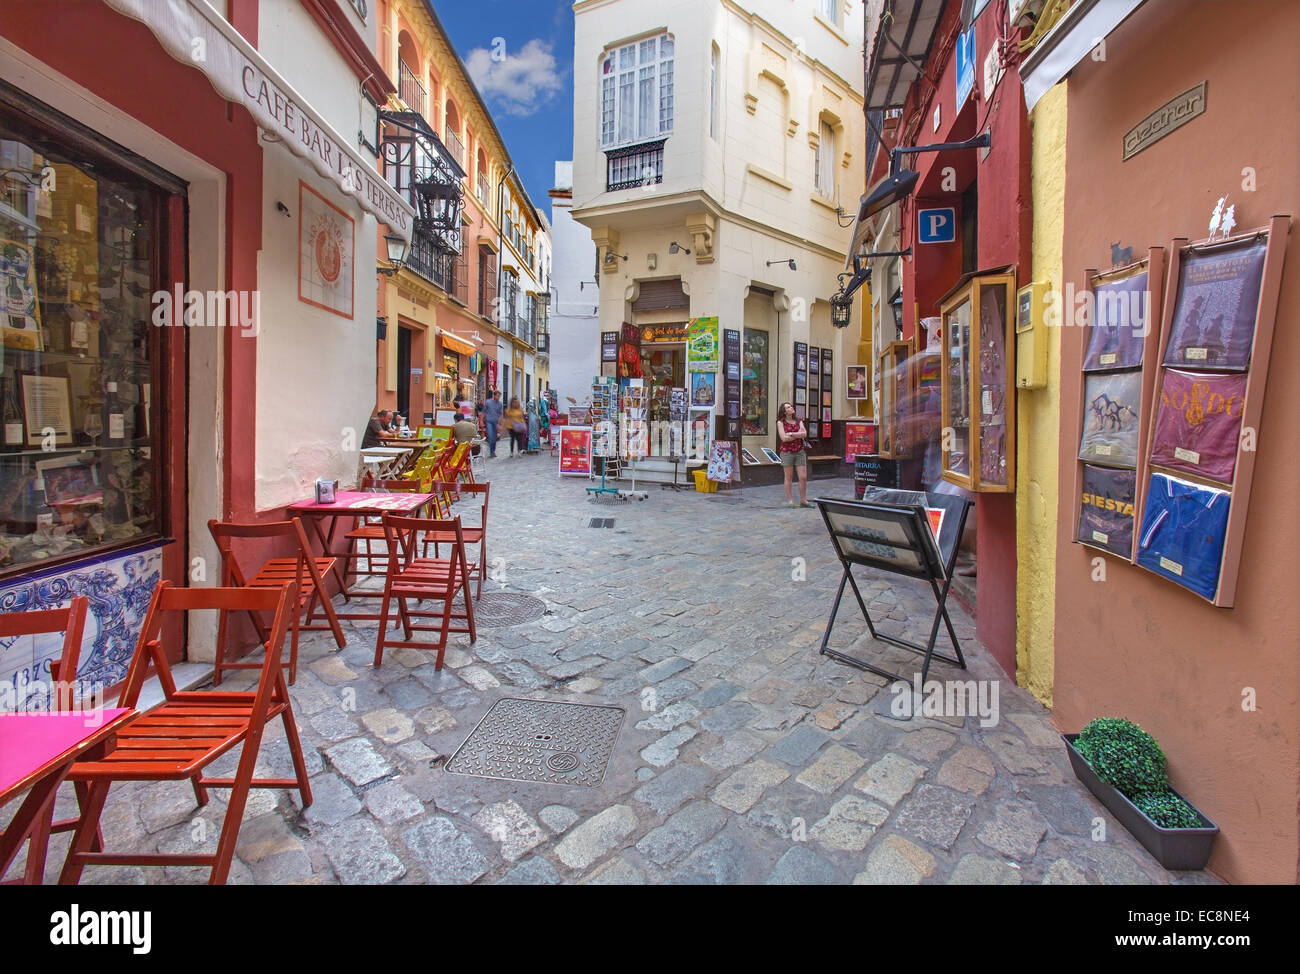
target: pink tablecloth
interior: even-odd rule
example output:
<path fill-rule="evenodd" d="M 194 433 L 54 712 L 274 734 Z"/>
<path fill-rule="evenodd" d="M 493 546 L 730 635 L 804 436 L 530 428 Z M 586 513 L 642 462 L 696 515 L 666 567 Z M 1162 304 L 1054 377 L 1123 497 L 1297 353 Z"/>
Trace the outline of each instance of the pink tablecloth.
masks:
<path fill-rule="evenodd" d="M 99 732 L 104 725 L 129 712 L 129 708 L 111 708 L 98 711 L 19 714 L 0 714 L 0 795 L 35 771 Z"/>
<path fill-rule="evenodd" d="M 333 514 L 339 515 L 388 511 L 408 515 L 420 509 L 434 498 L 434 494 L 394 492 L 338 491 L 334 502 L 329 504 L 317 503 L 314 499 L 301 501 L 289 506 L 288 510 L 295 513 L 324 515 Z"/>

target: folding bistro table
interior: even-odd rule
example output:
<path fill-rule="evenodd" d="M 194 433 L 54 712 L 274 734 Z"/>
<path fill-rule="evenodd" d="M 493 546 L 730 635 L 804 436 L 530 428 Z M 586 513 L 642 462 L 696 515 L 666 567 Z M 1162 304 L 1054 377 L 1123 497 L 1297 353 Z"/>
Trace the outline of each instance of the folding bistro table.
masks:
<path fill-rule="evenodd" d="M 28 795 L 0 837 L 0 878 L 9 868 L 24 840 L 31 838 L 24 877 L 26 884 L 41 884 L 55 798 L 59 786 L 75 761 L 98 760 L 114 750 L 116 732 L 138 714 L 131 708 L 115 708 L 95 711 L 0 714 L 0 807 L 26 790 Z"/>
<path fill-rule="evenodd" d="M 819 652 L 888 678 L 910 683 L 910 679 L 844 652 L 827 648 L 846 585 L 851 586 L 873 639 L 923 655 L 921 682 L 925 681 L 933 658 L 967 668 L 946 605 L 960 541 L 971 504 L 966 498 L 947 494 L 881 489 L 868 490 L 863 501 L 816 499 L 843 571 Z M 929 582 L 937 603 L 927 642 L 922 644 L 877 632 L 852 572 L 854 564 Z M 941 622 L 946 626 L 956 656 L 936 652 L 935 646 Z"/>
<path fill-rule="evenodd" d="M 352 520 L 361 517 L 378 517 L 388 513 L 404 516 L 416 516 L 434 500 L 435 494 L 429 493 L 338 491 L 333 503 L 319 503 L 312 499 L 301 501 L 289 506 L 290 515 L 302 517 L 322 547 L 322 555 L 336 559 L 333 571 L 339 585 L 339 591 L 349 603 L 353 597 L 382 598 L 382 592 L 347 588 L 342 567 L 342 553 L 333 550 L 339 519 Z M 338 619 L 365 620 L 379 620 L 379 613 L 336 612 Z M 321 524 L 327 518 L 331 522 L 327 533 Z"/>

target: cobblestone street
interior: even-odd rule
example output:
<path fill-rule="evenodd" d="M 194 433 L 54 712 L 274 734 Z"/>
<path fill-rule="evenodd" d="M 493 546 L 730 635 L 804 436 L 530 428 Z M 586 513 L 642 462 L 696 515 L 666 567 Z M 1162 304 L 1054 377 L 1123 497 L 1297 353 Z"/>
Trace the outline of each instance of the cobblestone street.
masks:
<path fill-rule="evenodd" d="M 475 644 L 453 636 L 443 672 L 435 672 L 432 653 L 389 650 L 380 669 L 372 668 L 376 623 L 344 624 L 348 646 L 338 652 L 328 632 L 304 634 L 293 700 L 316 800 L 304 813 L 284 790 L 253 791 L 230 878 L 235 883 L 405 883 L 1134 884 L 1213 881 L 1205 874 L 1166 873 L 1077 782 L 1047 710 L 1002 675 L 977 643 L 969 615 L 949 602 L 971 671 L 935 663 L 931 679 L 998 680 L 1000 721 L 984 728 L 977 717 L 895 718 L 885 680 L 819 656 L 818 647 L 840 572 L 817 510 L 787 509 L 780 486 L 721 495 L 652 490 L 645 502 L 589 501 L 582 480 L 556 478 L 554 459 L 543 456 L 491 460 L 490 561 L 502 559 L 483 592 L 511 591 L 544 599 L 546 614 L 515 626 L 481 627 Z M 594 787 L 487 779 L 448 772 L 443 766 L 497 700 L 508 697 L 612 706 L 626 710 L 604 781 Z M 176 851 L 214 850 L 226 791 L 197 811 L 189 783 L 114 786 L 103 820 L 108 849 Z M 924 639 L 934 602 L 923 584 L 864 573 L 864 592 L 887 631 Z M 845 603 L 832 645 L 870 654 L 856 605 Z M 163 882 L 162 869 L 91 867 L 85 883 Z M 269 725 L 260 765 L 278 775 L 292 775 L 280 722 Z M 810 496 L 852 496 L 850 481 L 810 484 Z M 51 841 L 46 882 L 56 879 L 68 837 Z M 166 882 L 206 881 L 207 869 L 168 868 Z M 910 673 L 914 656 L 893 650 L 880 657 Z M 71 788 L 64 786 L 59 815 L 74 811 Z M 588 528 L 592 517 L 614 518 L 613 528 Z M 233 771 L 233 758 L 214 767 L 214 775 Z M 246 686 L 246 670 L 222 685 Z M 791 580 L 805 563 L 806 581 Z"/>

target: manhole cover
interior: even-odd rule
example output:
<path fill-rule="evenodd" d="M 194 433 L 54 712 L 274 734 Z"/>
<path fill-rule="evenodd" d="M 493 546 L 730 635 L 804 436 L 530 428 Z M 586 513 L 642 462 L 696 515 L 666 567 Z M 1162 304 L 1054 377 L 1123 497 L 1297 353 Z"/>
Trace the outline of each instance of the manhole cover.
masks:
<path fill-rule="evenodd" d="M 486 628 L 515 626 L 542 617 L 547 609 L 543 601 L 532 596 L 507 592 L 488 592 L 473 602 L 476 626 Z"/>
<path fill-rule="evenodd" d="M 625 713 L 621 708 L 504 698 L 496 703 L 447 764 L 447 772 L 490 778 L 594 786 L 602 781 Z"/>
<path fill-rule="evenodd" d="M 612 518 L 592 518 L 589 522 L 589 528 L 613 528 L 616 520 Z"/>

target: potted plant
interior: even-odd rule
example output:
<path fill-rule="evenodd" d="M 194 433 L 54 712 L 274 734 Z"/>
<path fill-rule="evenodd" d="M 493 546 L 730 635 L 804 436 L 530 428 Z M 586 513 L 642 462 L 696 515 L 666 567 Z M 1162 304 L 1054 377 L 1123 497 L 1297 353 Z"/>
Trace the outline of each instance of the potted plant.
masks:
<path fill-rule="evenodd" d="M 1091 791 L 1167 870 L 1194 870 L 1204 868 L 1219 828 L 1168 784 L 1165 755 L 1154 738 L 1130 721 L 1118 718 L 1099 718 L 1089 723 L 1078 735 L 1062 735 L 1075 774 Z"/>

